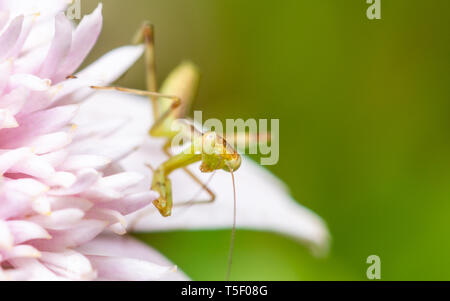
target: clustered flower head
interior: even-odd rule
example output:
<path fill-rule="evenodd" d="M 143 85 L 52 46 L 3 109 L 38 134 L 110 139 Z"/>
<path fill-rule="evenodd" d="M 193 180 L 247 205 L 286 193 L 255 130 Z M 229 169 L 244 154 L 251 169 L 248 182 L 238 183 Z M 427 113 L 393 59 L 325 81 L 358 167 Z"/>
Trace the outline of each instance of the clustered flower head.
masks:
<path fill-rule="evenodd" d="M 82 71 L 77 70 L 96 42 L 102 27 L 101 4 L 92 14 L 85 16 L 77 26 L 64 15 L 67 0 L 0 0 L 0 280 L 120 280 L 187 279 L 185 275 L 175 269 L 174 265 L 149 247 L 125 235 L 128 222 L 135 221 L 137 231 L 155 231 L 175 229 L 226 228 L 232 225 L 229 179 L 219 175 L 211 184 L 218 196 L 217 203 L 191 208 L 182 214 L 175 214 L 169 218 L 163 218 L 152 212 L 145 219 L 140 216 L 158 195 L 148 189 L 151 174 L 144 164 L 149 163 L 155 166 L 167 158 L 162 155 L 161 143 L 148 137 L 146 133 L 152 122 L 149 102 L 143 98 L 108 92 L 93 94 L 92 85 L 107 85 L 121 76 L 142 54 L 144 46 L 126 46 L 113 50 Z M 315 247 L 323 248 L 327 244 L 328 233 L 321 219 L 292 200 L 277 179 L 254 163 L 244 162 L 238 174 L 238 226 L 280 232 L 306 242 Z M 188 199 L 199 188 L 181 176 L 175 176 L 173 182 L 176 199 Z"/>
<path fill-rule="evenodd" d="M 100 278 L 113 279 L 126 277 L 125 273 L 110 275 L 111 271 L 126 266 L 116 258 L 88 254 L 76 249 L 108 230 L 113 233 L 122 234 L 126 233 L 126 215 L 148 205 L 157 195 L 149 190 L 136 190 L 135 186 L 144 179 L 139 173 L 117 171 L 112 164 L 135 149 L 136 144 L 114 140 L 114 132 L 121 124 L 94 124 L 78 129 L 73 120 L 79 110 L 79 104 L 90 92 L 88 83 L 95 73 L 103 72 L 102 64 L 89 68 L 76 79 L 71 76 L 80 65 L 95 43 L 102 27 L 101 5 L 90 15 L 85 17 L 77 27 L 62 13 L 68 1 L 34 1 L 6 1 L 0 1 L 0 170 L 0 279 L 66 279 L 85 280 Z M 146 264 L 152 271 L 150 278 L 173 269 L 172 267 L 160 267 L 154 264 Z M 116 66 L 119 75 L 131 62 L 122 66 Z M 132 61 L 139 56 L 140 49 L 136 48 Z M 106 150 L 102 148 L 105 144 L 110 146 Z"/>

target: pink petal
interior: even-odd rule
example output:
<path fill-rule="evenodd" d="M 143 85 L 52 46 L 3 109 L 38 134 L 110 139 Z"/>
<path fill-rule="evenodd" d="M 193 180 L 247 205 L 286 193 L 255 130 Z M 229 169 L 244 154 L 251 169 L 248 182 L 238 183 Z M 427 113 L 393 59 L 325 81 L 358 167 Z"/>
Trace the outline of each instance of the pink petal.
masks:
<path fill-rule="evenodd" d="M 103 221 L 95 220 L 82 220 L 71 228 L 66 230 L 56 231 L 50 231 L 50 235 L 52 235 L 52 239 L 48 241 L 38 240 L 29 243 L 41 250 L 58 251 L 64 250 L 70 248 L 74 248 L 79 246 L 91 240 L 97 236 L 107 227 L 108 223 Z"/>
<path fill-rule="evenodd" d="M 140 260 L 137 262 L 151 262 L 163 267 L 173 267 L 173 264 L 158 252 L 146 245 L 128 236 L 123 236 L 121 237 L 109 235 L 102 235 L 91 241 L 79 248 L 79 251 L 91 258 L 90 256 L 96 256 L 120 258 L 128 258 Z M 188 280 L 187 276 L 179 270 L 175 272 L 175 271 L 169 269 L 168 273 L 163 274 L 158 280 Z M 103 276 L 108 279 L 120 280 L 117 275 L 111 274 L 113 270 L 116 266 L 115 262 L 112 262 L 113 267 L 105 271 L 107 275 L 100 274 L 99 276 Z M 135 280 L 137 275 L 133 276 L 132 271 L 132 266 L 123 266 L 129 270 L 127 274 L 132 277 L 123 280 Z M 146 271 L 145 270 L 138 280 L 145 280 L 152 275 L 145 275 Z M 107 265 L 112 263 L 98 260 L 96 263 Z M 152 273 L 151 268 L 148 273 Z M 155 279 L 154 277 L 150 279 Z"/>
<path fill-rule="evenodd" d="M 54 272 L 50 270 L 43 264 L 36 259 L 31 259 L 27 258 L 25 259 L 13 259 L 8 261 L 15 267 L 12 271 L 8 273 L 9 277 L 17 281 L 56 281 L 65 280 L 65 278 L 58 276 Z"/>
<path fill-rule="evenodd" d="M 124 235 L 126 232 L 127 222 L 123 215 L 119 212 L 111 209 L 106 209 L 96 208 L 87 213 L 86 217 L 89 218 L 101 220 L 109 222 L 109 228 L 114 232 L 119 235 Z"/>
<path fill-rule="evenodd" d="M 8 110 L 6 110 L 0 109 L 0 129 L 17 128 L 19 125 L 13 114 Z"/>
<path fill-rule="evenodd" d="M 0 206 L 0 218 L 7 219 L 17 216 L 22 216 L 30 212 L 32 204 L 32 200 L 36 200 L 41 195 L 48 191 L 48 187 L 40 182 L 32 179 L 22 178 L 24 179 L 10 180 L 5 182 L 0 190 L 0 197 L 2 200 L 2 206 Z"/>
<path fill-rule="evenodd" d="M 91 155 L 74 155 L 68 157 L 64 163 L 59 167 L 63 169 L 70 171 L 83 169 L 88 168 L 100 169 L 111 163 L 110 159 L 101 156 Z"/>
<path fill-rule="evenodd" d="M 56 196 L 75 195 L 79 194 L 84 191 L 85 191 L 96 183 L 100 177 L 100 174 L 96 170 L 92 169 L 85 169 L 78 172 L 76 182 L 72 186 L 68 188 L 50 190 L 49 194 Z"/>
<path fill-rule="evenodd" d="M 39 12 L 42 18 L 47 18 L 51 17 L 55 15 L 59 12 L 64 11 L 68 4 L 68 1 L 64 0 L 16 0 L 12 1 L 2 1 L 1 5 L 3 10 L 11 11 L 9 12 L 13 16 L 20 13 L 25 13 L 26 15 Z"/>
<path fill-rule="evenodd" d="M 111 51 L 78 73 L 77 75 L 80 79 L 93 80 L 95 85 L 107 84 L 112 82 L 119 78 L 125 71 L 129 69 L 142 54 L 144 49 L 142 45 L 136 46 L 124 46 Z"/>
<path fill-rule="evenodd" d="M 49 215 L 37 215 L 29 218 L 28 221 L 38 224 L 47 229 L 56 230 L 63 230 L 74 227 L 84 216 L 84 211 L 78 209 L 72 208 L 68 208 L 70 209 L 66 209 L 54 211 Z"/>
<path fill-rule="evenodd" d="M 1 249 L 5 249 L 9 250 L 13 248 L 14 242 L 14 238 L 6 222 L 2 220 L 0 220 L 0 251 Z"/>
<path fill-rule="evenodd" d="M 7 59 L 11 49 L 11 45 L 15 45 L 19 37 L 22 30 L 22 26 L 24 18 L 23 16 L 18 16 L 12 21 L 6 31 L 1 34 L 0 39 L 0 61 Z"/>
<path fill-rule="evenodd" d="M 40 77 L 53 79 L 53 77 L 56 72 L 57 68 L 61 66 L 61 62 L 64 62 L 66 58 L 69 53 L 71 45 L 72 25 L 62 12 L 56 16 L 55 21 L 55 34 L 53 39 L 52 44 L 46 58 L 42 63 L 41 68 L 39 72 Z"/>
<path fill-rule="evenodd" d="M 127 215 L 145 207 L 158 197 L 157 193 L 149 190 L 149 191 L 132 194 L 121 199 L 105 203 L 99 204 L 100 207 L 107 208 L 119 211 L 122 215 Z"/>
<path fill-rule="evenodd" d="M 76 176 L 72 173 L 68 172 L 55 172 L 52 177 L 47 178 L 42 180 L 49 186 L 56 187 L 67 188 L 71 187 L 76 181 L 77 180 Z"/>
<path fill-rule="evenodd" d="M 118 161 L 122 159 L 127 156 L 139 147 L 141 143 L 142 138 L 137 136 L 133 137 L 129 137 L 123 136 L 115 135 L 111 138 L 97 139 L 91 139 L 87 140 L 82 143 L 76 143 L 71 146 L 71 150 L 76 153 L 90 154 L 94 154 L 103 156 L 108 158 L 112 161 Z"/>
<path fill-rule="evenodd" d="M 44 179 L 52 177 L 55 173 L 55 171 L 51 164 L 46 161 L 38 156 L 32 155 L 25 160 L 16 163 L 10 170 L 10 172 L 20 173 L 32 176 L 36 178 Z"/>
<path fill-rule="evenodd" d="M 173 267 L 161 266 L 150 262 L 136 259 L 109 257 L 88 255 L 87 257 L 98 272 L 98 276 L 100 280 L 136 281 L 147 281 L 160 279 L 169 273 L 173 273 L 177 270 Z"/>
<path fill-rule="evenodd" d="M 9 13 L 6 11 L 0 11 L 0 31 L 2 30 L 7 23 L 9 19 Z"/>
<path fill-rule="evenodd" d="M 56 132 L 49 134 L 40 136 L 33 140 L 28 143 L 33 146 L 34 153 L 39 154 L 43 154 L 51 152 L 56 151 L 68 145 L 72 140 L 71 135 L 65 132 Z"/>
<path fill-rule="evenodd" d="M 23 87 L 19 87 L 7 94 L 2 95 L 1 103 L 1 107 L 4 108 L 8 109 L 11 113 L 15 115 L 20 112 L 23 106 L 29 97 L 30 91 L 27 89 Z"/>
<path fill-rule="evenodd" d="M 47 216 L 51 215 L 51 205 L 48 197 L 44 195 L 41 196 L 34 199 L 33 199 L 31 207 L 32 207 L 33 211 L 41 215 Z"/>
<path fill-rule="evenodd" d="M 91 280 L 97 278 L 97 273 L 93 268 L 90 261 L 86 257 L 79 253 L 72 251 L 65 251 L 58 253 L 46 252 L 42 252 L 42 256 L 40 260 L 46 267 L 56 273 L 57 275 L 74 280 Z"/>
<path fill-rule="evenodd" d="M 3 260 L 10 260 L 16 258 L 38 258 L 42 255 L 41 254 L 37 249 L 31 246 L 27 245 L 19 245 L 15 246 L 9 250 L 4 251 L 0 252 L 3 253 Z"/>
<path fill-rule="evenodd" d="M 58 210 L 71 208 L 75 208 L 79 209 L 83 211 L 87 211 L 91 209 L 94 205 L 89 201 L 83 198 L 66 196 L 61 198 L 55 197 L 51 199 L 51 206 L 54 210 Z"/>
<path fill-rule="evenodd" d="M 84 17 L 78 26 L 73 36 L 72 46 L 68 58 L 59 70 L 59 76 L 58 81 L 75 72 L 95 44 L 102 28 L 102 4 L 100 3 L 93 13 Z"/>
<path fill-rule="evenodd" d="M 141 174 L 132 172 L 125 172 L 117 174 L 111 176 L 103 177 L 101 180 L 101 184 L 105 186 L 106 187 L 118 190 L 124 190 L 126 189 L 134 186 L 141 182 L 144 178 Z"/>
<path fill-rule="evenodd" d="M 49 233 L 43 228 L 35 223 L 21 220 L 13 220 L 7 222 L 9 228 L 14 237 L 14 244 L 20 244 L 29 240 L 38 239 L 50 239 L 51 237 Z"/>
<path fill-rule="evenodd" d="M 47 79 L 42 79 L 39 77 L 29 74 L 21 74 L 17 73 L 11 76 L 9 81 L 11 86 L 14 87 L 19 87 L 26 88 L 33 91 L 45 91 L 49 89 L 51 84 L 51 82 Z"/>
<path fill-rule="evenodd" d="M 17 163 L 23 160 L 32 155 L 30 148 L 20 148 L 9 151 L 0 151 L 0 175 L 2 175 L 6 172 L 13 166 Z"/>
<path fill-rule="evenodd" d="M 62 149 L 62 150 L 51 152 L 46 154 L 42 154 L 40 157 L 45 160 L 49 163 L 54 167 L 60 166 L 68 156 L 69 154 L 67 150 L 66 149 Z"/>
<path fill-rule="evenodd" d="M 1 63 L 0 64 L 0 93 L 4 93 L 3 92 L 6 87 L 8 83 L 9 78 L 11 75 L 11 73 L 13 65 L 13 61 L 12 60 L 8 60 Z M 3 104 L 3 100 L 2 98 L 2 102 Z"/>
<path fill-rule="evenodd" d="M 32 15 L 30 16 L 26 16 L 22 26 L 21 34 L 17 40 L 16 44 L 12 47 L 8 54 L 9 58 L 15 58 L 19 55 L 23 48 L 24 44 L 28 38 L 28 37 L 33 26 L 34 21 L 36 17 L 36 15 Z"/>
<path fill-rule="evenodd" d="M 30 114 L 18 120 L 20 127 L 12 129 L 5 129 L 0 132 L 0 141 L 4 142 L 1 146 L 5 148 L 14 148 L 23 145 L 23 142 L 39 135 L 47 134 L 56 130 L 59 130 L 68 123 L 75 115 L 79 107 L 75 105 L 71 105 L 69 106 L 63 106 Z M 38 127 L 34 126 L 37 124 L 41 125 Z"/>

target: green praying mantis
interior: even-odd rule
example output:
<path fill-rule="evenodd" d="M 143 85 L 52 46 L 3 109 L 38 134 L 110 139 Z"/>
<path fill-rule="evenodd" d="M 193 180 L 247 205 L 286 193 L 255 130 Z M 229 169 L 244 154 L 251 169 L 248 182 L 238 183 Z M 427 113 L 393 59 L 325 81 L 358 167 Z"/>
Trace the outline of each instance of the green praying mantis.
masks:
<path fill-rule="evenodd" d="M 221 170 L 231 173 L 233 184 L 234 207 L 233 224 L 227 275 L 229 280 L 236 226 L 236 193 L 234 173 L 241 165 L 242 158 L 237 151 L 227 140 L 212 130 L 204 133 L 196 129 L 193 124 L 181 119 L 186 117 L 187 112 L 195 97 L 199 80 L 199 73 L 195 65 L 189 62 L 185 62 L 178 66 L 167 78 L 158 93 L 155 63 L 154 28 L 151 24 L 145 23 L 134 38 L 134 44 L 144 44 L 145 48 L 146 80 L 146 91 L 113 86 L 105 87 L 93 86 L 92 88 L 100 90 L 114 90 L 149 97 L 153 107 L 154 123 L 148 133 L 154 137 L 165 137 L 167 141 L 162 149 L 169 158 L 155 169 L 151 167 L 153 174 L 151 189 L 159 193 L 158 199 L 154 200 L 153 204 L 163 217 L 170 217 L 174 203 L 172 197 L 172 185 L 169 176 L 175 170 L 182 169 L 211 196 L 207 201 L 190 201 L 183 203 L 177 203 L 176 206 L 214 202 L 216 196 L 201 180 L 186 167 L 192 164 L 201 161 L 200 172 L 209 173 Z M 172 154 L 170 150 L 175 141 L 181 137 L 191 142 L 182 153 Z M 252 144 L 252 137 L 247 136 L 246 141 Z M 235 138 L 241 133 L 233 134 L 231 138 Z"/>

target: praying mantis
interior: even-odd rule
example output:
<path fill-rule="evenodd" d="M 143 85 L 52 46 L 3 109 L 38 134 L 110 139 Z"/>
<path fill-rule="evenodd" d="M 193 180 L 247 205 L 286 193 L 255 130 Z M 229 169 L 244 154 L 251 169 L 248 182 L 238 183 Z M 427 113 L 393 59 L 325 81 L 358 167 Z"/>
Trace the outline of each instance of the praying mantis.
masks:
<path fill-rule="evenodd" d="M 214 193 L 195 175 L 186 167 L 197 162 L 201 162 L 200 171 L 204 173 L 209 173 L 221 170 L 231 173 L 233 184 L 234 207 L 233 216 L 233 226 L 227 275 L 229 279 L 236 227 L 236 193 L 234 173 L 241 165 L 242 159 L 236 149 L 222 137 L 214 131 L 202 132 L 196 129 L 192 123 L 180 120 L 186 116 L 187 111 L 194 99 L 199 81 L 199 73 L 196 67 L 190 62 L 185 62 L 180 65 L 171 73 L 158 91 L 155 63 L 154 28 L 152 24 L 145 22 L 134 38 L 134 44 L 144 44 L 145 50 L 146 78 L 146 91 L 113 86 L 104 87 L 92 86 L 93 89 L 104 90 L 114 90 L 149 97 L 153 107 L 154 123 L 148 133 L 154 137 L 162 137 L 168 139 L 162 149 L 169 158 L 155 169 L 149 165 L 153 172 L 153 177 L 151 185 L 151 189 L 159 193 L 159 197 L 152 203 L 163 217 L 170 217 L 174 203 L 172 197 L 172 185 L 169 176 L 175 170 L 182 169 L 210 195 L 209 201 L 190 201 L 183 203 L 177 203 L 176 206 L 203 203 L 213 203 L 216 197 Z M 170 149 L 176 138 L 181 136 L 191 141 L 182 153 L 172 154 Z M 252 140 L 247 137 L 247 141 Z"/>

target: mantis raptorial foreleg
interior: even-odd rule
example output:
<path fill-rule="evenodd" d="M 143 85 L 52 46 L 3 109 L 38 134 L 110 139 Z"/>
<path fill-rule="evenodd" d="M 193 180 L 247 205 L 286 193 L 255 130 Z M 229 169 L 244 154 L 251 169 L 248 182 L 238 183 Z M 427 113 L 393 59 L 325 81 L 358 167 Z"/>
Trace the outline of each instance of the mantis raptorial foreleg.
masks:
<path fill-rule="evenodd" d="M 154 92 L 112 86 L 108 87 L 92 86 L 92 88 L 99 90 L 112 90 L 134 94 L 143 96 L 167 98 L 173 100 L 172 104 L 167 111 L 162 114 L 158 120 L 156 120 L 151 129 L 150 132 L 154 131 L 163 132 L 162 126 L 172 113 L 180 104 L 181 100 L 175 96 L 167 95 Z M 211 199 L 206 201 L 193 201 L 185 202 L 185 204 L 200 203 L 212 203 L 215 199 L 215 194 L 196 176 L 186 167 L 191 164 L 202 160 L 202 158 L 192 152 L 191 157 L 184 156 L 178 160 L 175 160 L 175 169 L 181 168 L 198 184 L 210 195 Z M 168 189 L 164 182 L 167 181 L 170 183 L 169 179 L 160 170 L 161 175 L 159 181 L 154 184 L 158 186 L 164 186 L 164 189 Z M 163 147 L 164 153 L 169 156 L 169 160 L 174 157 L 169 150 L 171 145 L 169 140 Z M 170 199 L 169 204 L 163 204 L 163 207 L 168 206 L 172 206 L 172 202 Z M 152 169 L 155 173 L 159 170 Z M 170 189 L 168 195 L 172 194 Z M 179 207 L 182 203 L 177 204 Z"/>
<path fill-rule="evenodd" d="M 195 204 L 208 204 L 214 202 L 216 198 L 216 196 L 213 191 L 208 188 L 207 184 L 204 183 L 194 174 L 186 167 L 182 168 L 188 176 L 198 184 L 201 188 L 203 190 L 210 196 L 210 200 L 200 200 L 200 201 L 192 199 L 192 200 L 185 202 L 173 204 L 177 207 L 179 206 L 183 206 Z M 164 153 L 170 158 L 172 155 L 170 152 L 170 144 L 166 143 L 163 148 Z"/>

